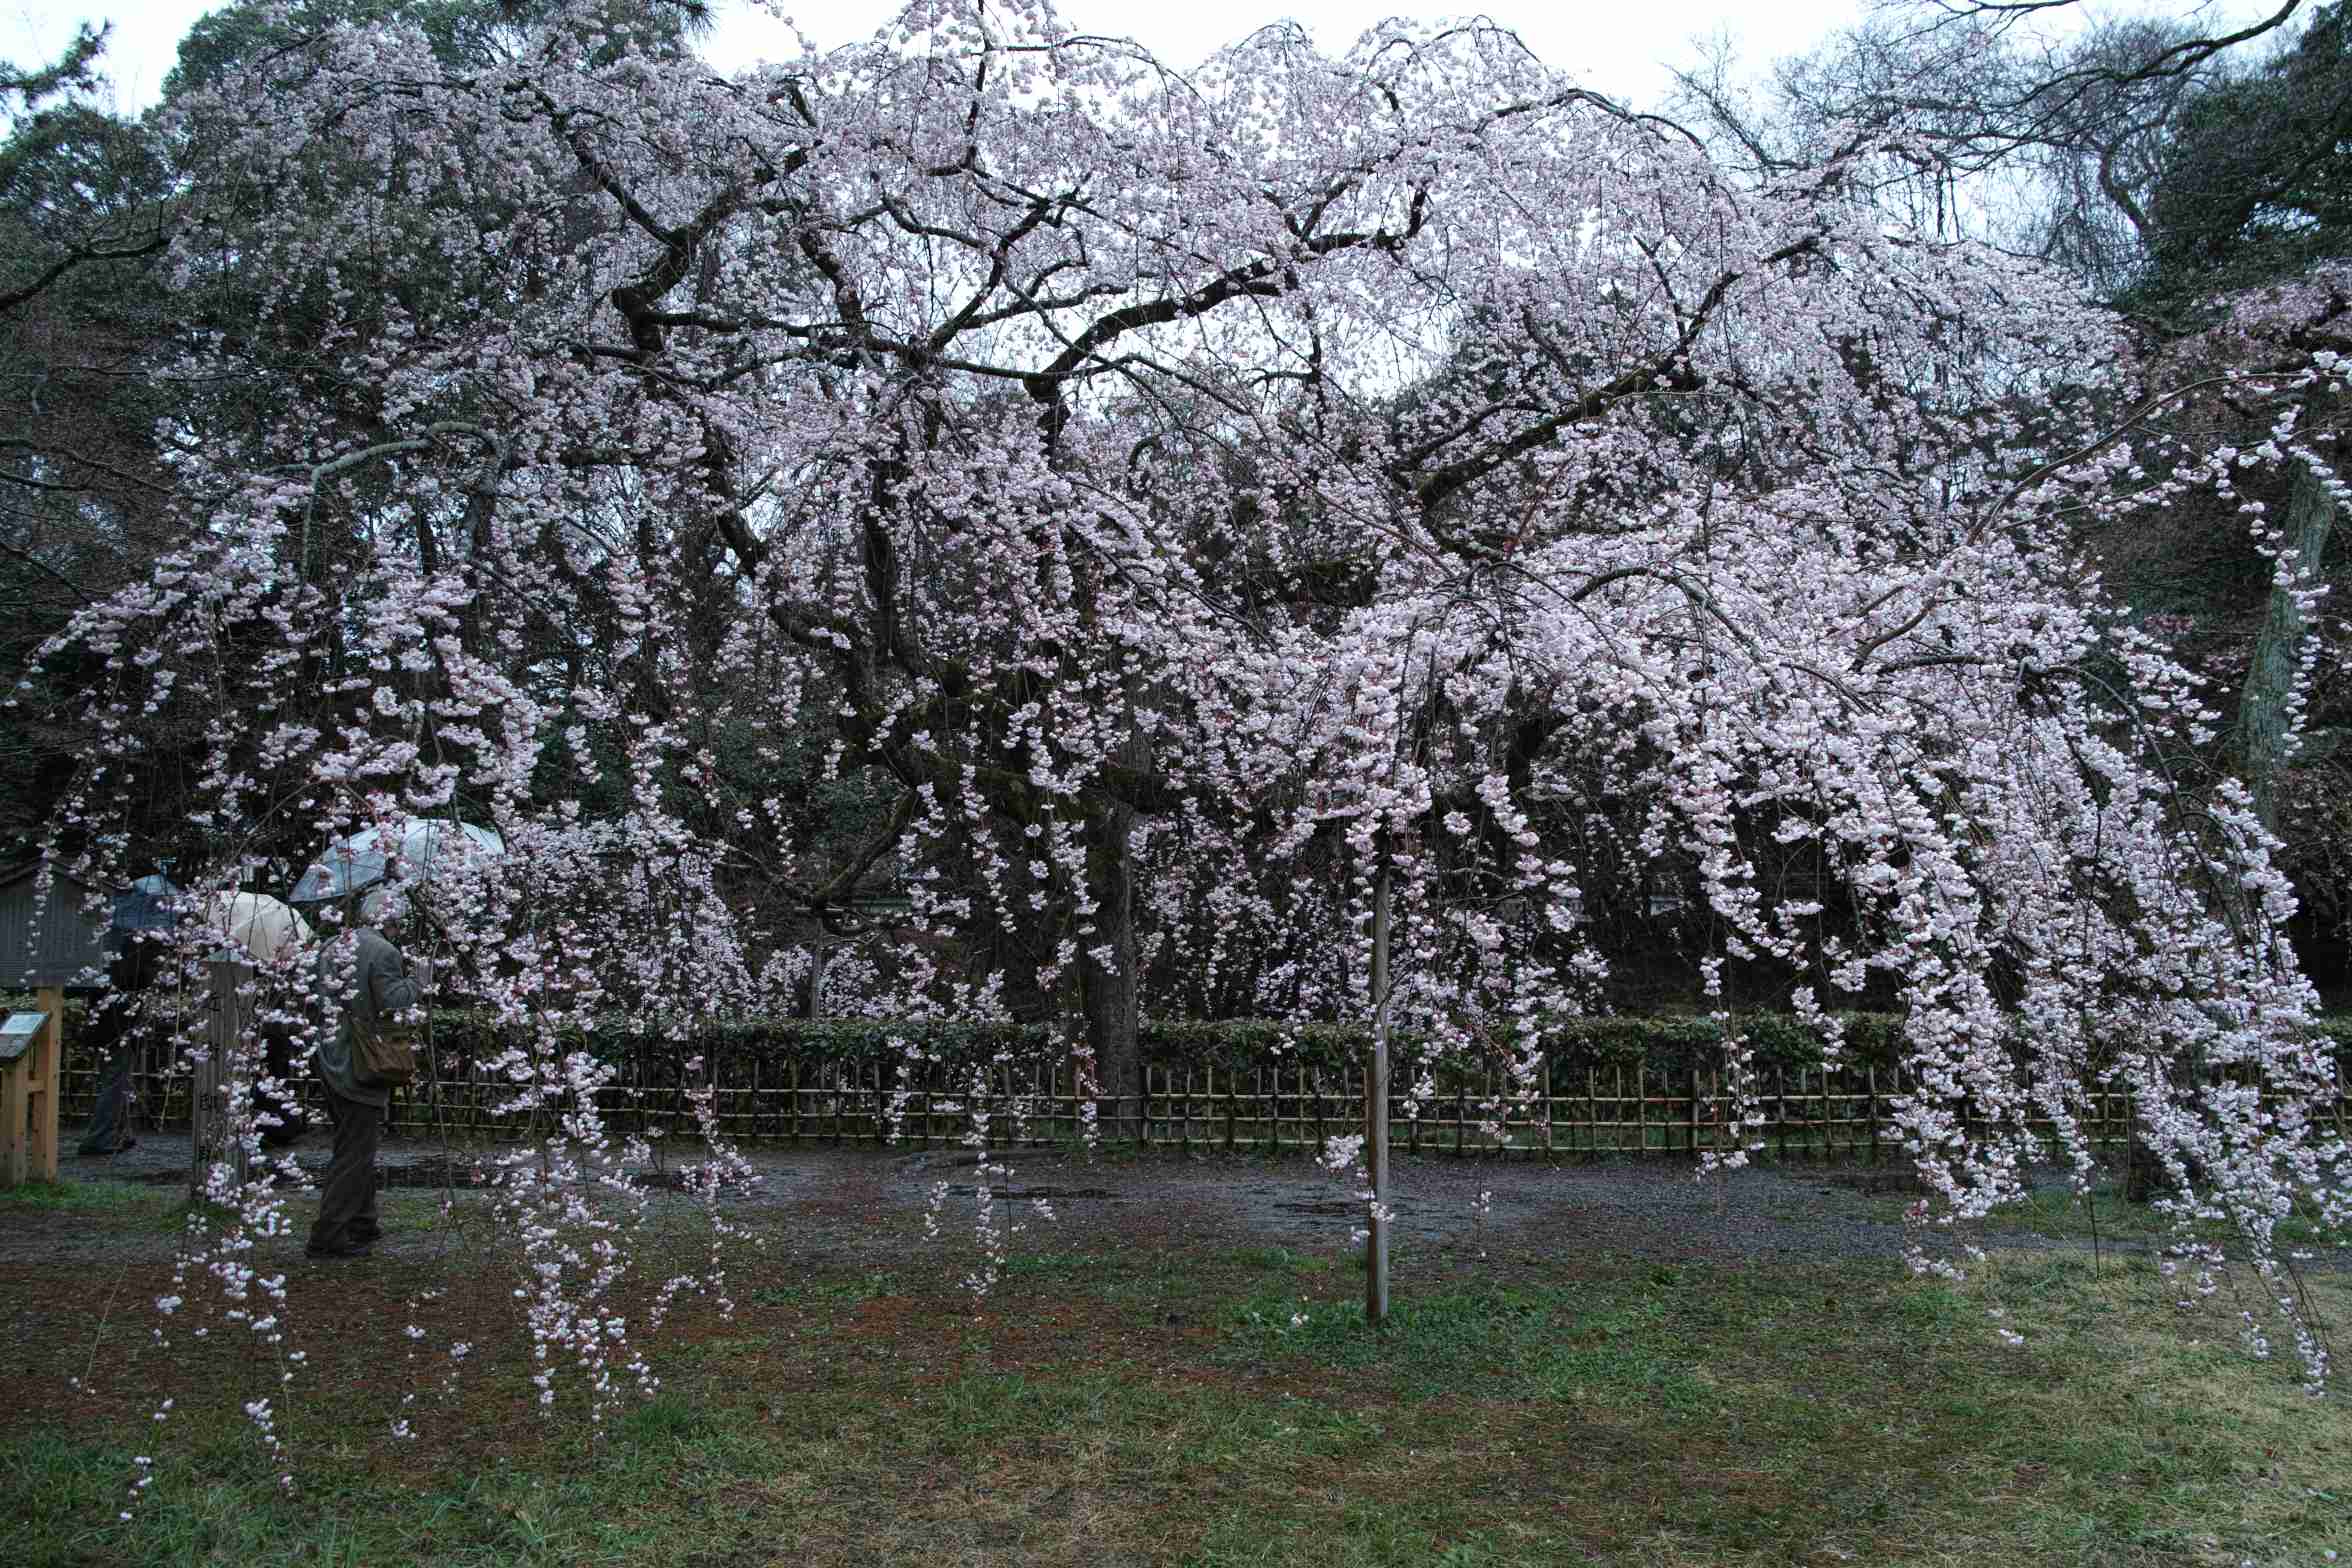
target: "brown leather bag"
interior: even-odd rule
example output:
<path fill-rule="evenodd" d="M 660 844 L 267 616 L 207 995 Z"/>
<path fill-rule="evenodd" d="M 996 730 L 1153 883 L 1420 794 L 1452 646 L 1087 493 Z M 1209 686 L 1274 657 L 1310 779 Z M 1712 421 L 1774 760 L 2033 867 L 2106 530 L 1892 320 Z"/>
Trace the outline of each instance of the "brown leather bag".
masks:
<path fill-rule="evenodd" d="M 417 1031 L 412 1025 L 387 1025 L 372 1029 L 355 1027 L 354 1074 L 362 1085 L 370 1087 L 399 1087 L 413 1082 L 417 1075 Z"/>

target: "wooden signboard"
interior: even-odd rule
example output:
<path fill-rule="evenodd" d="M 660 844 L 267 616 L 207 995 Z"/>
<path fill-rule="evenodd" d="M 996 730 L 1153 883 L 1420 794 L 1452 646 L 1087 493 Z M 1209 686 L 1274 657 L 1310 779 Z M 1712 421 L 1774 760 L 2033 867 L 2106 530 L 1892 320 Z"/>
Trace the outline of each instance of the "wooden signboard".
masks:
<path fill-rule="evenodd" d="M 12 1067 L 32 1049 L 39 1035 L 47 1026 L 47 1013 L 39 1011 L 11 1012 L 0 1026 L 0 1066 Z"/>
<path fill-rule="evenodd" d="M 39 1011 L 11 1013 L 0 1027 L 0 1187 L 13 1187 L 31 1179 L 54 1182 L 58 1175 L 59 1070 L 62 1056 L 64 1001 L 62 989 L 48 986 L 39 992 Z"/>

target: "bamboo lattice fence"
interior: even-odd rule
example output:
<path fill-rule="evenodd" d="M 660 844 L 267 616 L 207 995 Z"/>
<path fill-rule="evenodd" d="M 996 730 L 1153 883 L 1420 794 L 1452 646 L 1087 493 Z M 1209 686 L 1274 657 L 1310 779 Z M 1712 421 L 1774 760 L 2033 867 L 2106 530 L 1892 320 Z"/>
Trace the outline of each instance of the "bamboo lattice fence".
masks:
<path fill-rule="evenodd" d="M 977 1097 L 967 1073 L 904 1081 L 896 1070 L 859 1062 L 802 1063 L 750 1057 L 724 1062 L 712 1105 L 723 1134 L 737 1142 L 815 1145 L 882 1144 L 893 1134 L 903 1146 L 926 1147 L 963 1142 L 975 1108 L 987 1112 L 992 1142 L 1049 1144 L 1077 1139 L 1086 1105 L 1065 1063 L 998 1064 Z M 1436 1095 L 1421 1102 L 1399 1092 L 1392 1105 L 1396 1144 L 1405 1152 L 1564 1158 L 1698 1156 L 1733 1148 L 1734 1101 L 1719 1075 L 1631 1066 L 1546 1070 L 1529 1102 L 1510 1106 L 1498 1140 L 1485 1126 L 1499 1079 L 1471 1074 L 1440 1075 Z M 1362 1079 L 1358 1071 L 1269 1065 L 1243 1071 L 1203 1066 L 1147 1068 L 1142 1100 L 1092 1100 L 1097 1123 L 1112 1137 L 1193 1150 L 1305 1151 L 1360 1126 Z M 1907 1080 L 1896 1068 L 1856 1067 L 1834 1071 L 1767 1069 L 1760 1074 L 1757 1137 L 1767 1158 L 1870 1162 L 1902 1154 L 1886 1118 Z M 527 1137 L 529 1123 L 494 1111 L 511 1092 L 465 1063 L 395 1094 L 389 1128 L 393 1134 L 495 1141 Z M 657 1139 L 697 1137 L 695 1117 L 675 1074 L 639 1056 L 600 1097 L 611 1126 Z M 2121 1091 L 2088 1094 L 2080 1115 L 2095 1143 L 2122 1146 L 2129 1138 L 2131 1099 Z M 142 1113 L 169 1125 L 186 1123 L 186 1075 L 142 1075 Z M 88 1116 L 97 1073 L 86 1063 L 67 1069 L 62 1106 L 68 1118 Z M 2352 1101 L 2339 1101 L 2334 1118 L 2340 1131 L 2352 1126 Z"/>

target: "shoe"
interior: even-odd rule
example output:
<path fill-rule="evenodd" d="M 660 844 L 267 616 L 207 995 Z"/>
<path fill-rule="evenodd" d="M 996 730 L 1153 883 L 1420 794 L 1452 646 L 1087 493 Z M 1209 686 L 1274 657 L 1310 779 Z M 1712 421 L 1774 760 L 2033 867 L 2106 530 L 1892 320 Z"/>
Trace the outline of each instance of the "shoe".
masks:
<path fill-rule="evenodd" d="M 316 1245 L 305 1245 L 305 1257 L 320 1260 L 336 1260 L 365 1258 L 371 1254 L 372 1247 L 366 1243 L 336 1247 L 324 1247 Z"/>

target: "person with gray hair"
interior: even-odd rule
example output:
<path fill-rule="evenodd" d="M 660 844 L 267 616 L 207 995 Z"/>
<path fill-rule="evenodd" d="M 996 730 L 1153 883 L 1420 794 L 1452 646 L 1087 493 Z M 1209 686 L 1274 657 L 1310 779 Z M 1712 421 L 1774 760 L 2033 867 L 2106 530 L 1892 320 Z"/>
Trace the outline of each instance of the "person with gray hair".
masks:
<path fill-rule="evenodd" d="M 319 990 L 334 1027 L 320 1042 L 315 1062 L 334 1124 L 332 1158 L 321 1187 L 319 1210 L 305 1250 L 313 1258 L 364 1258 L 381 1233 L 377 1205 L 376 1161 L 389 1102 L 389 1086 L 366 1075 L 357 1057 L 357 1040 L 382 1029 L 393 1015 L 420 1004 L 430 984 L 430 963 L 407 964 L 384 930 L 404 913 L 386 890 L 378 888 L 359 899 L 354 926 L 322 947 L 318 961 Z"/>

